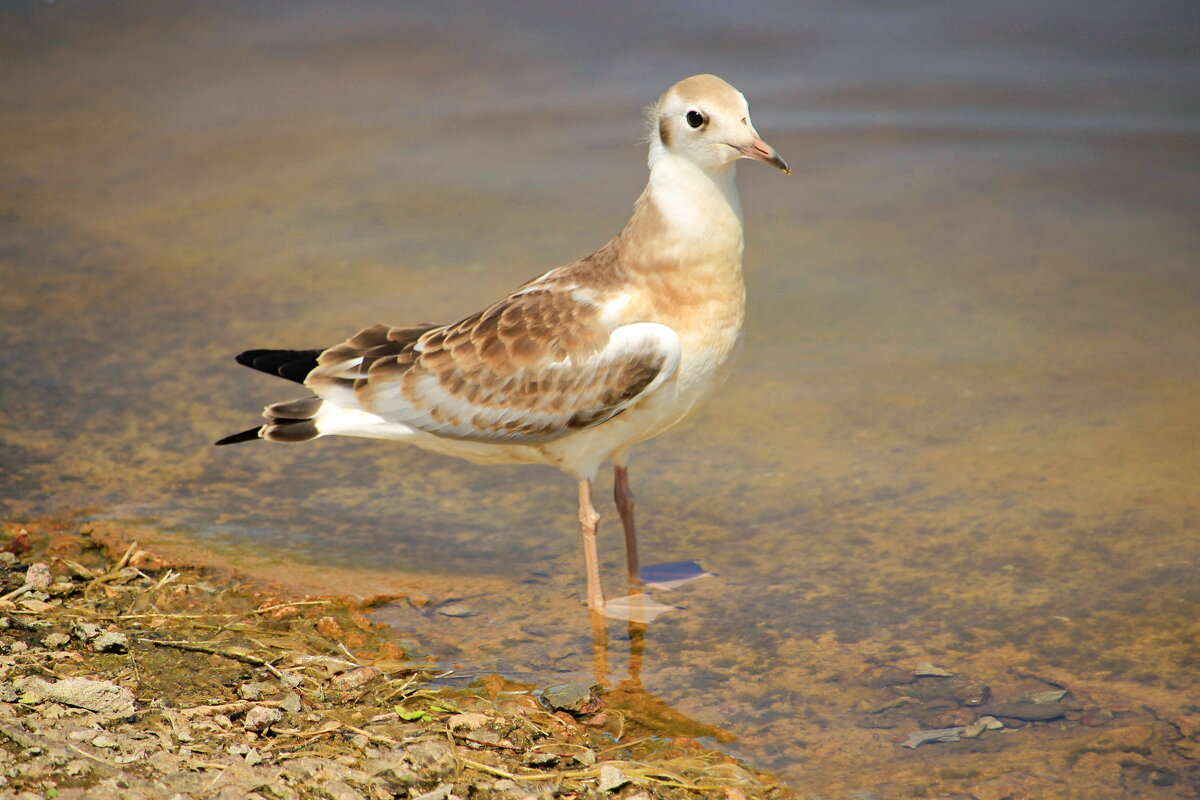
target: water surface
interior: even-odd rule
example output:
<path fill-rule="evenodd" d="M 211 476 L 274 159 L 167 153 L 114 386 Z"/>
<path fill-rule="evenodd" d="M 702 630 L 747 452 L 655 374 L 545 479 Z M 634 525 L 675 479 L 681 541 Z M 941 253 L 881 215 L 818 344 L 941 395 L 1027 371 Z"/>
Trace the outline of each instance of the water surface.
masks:
<path fill-rule="evenodd" d="M 759 130 L 796 168 L 790 179 L 751 163 L 740 168 L 747 227 L 748 341 L 731 384 L 687 424 L 639 450 L 632 467 L 646 561 L 698 558 L 717 575 L 660 597 L 686 607 L 642 631 L 611 623 L 601 668 L 666 732 L 708 737 L 817 796 L 904 797 L 913 787 L 1058 796 L 1183 796 L 1195 786 L 1197 714 L 1200 427 L 1200 97 L 1193 9 L 1176 3 L 644 4 L 623 11 L 532 2 L 484 12 L 470 5 L 124 2 L 25 3 L 0 9 L 0 475 L 7 518 L 50 514 L 130 520 L 261 568 L 367 594 L 418 586 L 429 605 L 396 604 L 380 615 L 466 677 L 491 670 L 545 684 L 592 673 L 594 632 L 584 609 L 571 479 L 544 467 L 481 468 L 385 443 L 360 441 L 212 449 L 211 441 L 252 424 L 259 408 L 296 390 L 236 366 L 230 356 L 246 347 L 330 345 L 371 322 L 452 321 L 549 268 L 594 250 L 620 228 L 645 176 L 640 110 L 676 79 L 701 70 L 724 75 L 749 96 Z M 937 722 L 936 706 L 891 719 L 872 712 L 903 692 L 879 675 L 930 660 L 1011 700 L 1061 682 L 1080 706 L 1109 713 L 1091 729 L 1077 719 L 909 751 L 895 741 Z M 1119 765 L 1088 738 L 1133 726 L 1150 732 L 1141 762 Z M 614 510 L 602 506 L 605 580 L 618 588 L 623 559 Z M 456 599 L 477 615 L 449 618 L 433 610 Z"/>

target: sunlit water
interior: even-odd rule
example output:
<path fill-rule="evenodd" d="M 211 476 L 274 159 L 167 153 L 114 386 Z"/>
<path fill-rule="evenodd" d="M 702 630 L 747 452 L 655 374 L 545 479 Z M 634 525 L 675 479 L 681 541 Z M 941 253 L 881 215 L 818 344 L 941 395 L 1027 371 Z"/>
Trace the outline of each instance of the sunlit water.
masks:
<path fill-rule="evenodd" d="M 600 655 L 584 608 L 572 480 L 547 468 L 479 468 L 386 443 L 357 441 L 212 449 L 214 439 L 252 424 L 262 404 L 299 395 L 294 387 L 238 367 L 230 356 L 250 346 L 326 346 L 373 322 L 451 321 L 548 268 L 590 252 L 620 228 L 645 176 L 640 110 L 676 79 L 701 70 L 725 75 L 749 96 L 759 130 L 796 168 L 791 178 L 749 163 L 740 175 L 747 226 L 748 342 L 731 383 L 686 425 L 639 450 L 633 468 L 644 561 L 698 559 L 718 576 L 655 597 L 684 607 L 633 636 L 635 680 L 660 711 L 662 731 L 732 740 L 724 746 L 824 797 L 949 781 L 1026 780 L 1046 745 L 1033 730 L 908 751 L 892 741 L 931 721 L 871 727 L 871 672 L 928 660 L 1012 694 L 1029 675 L 1054 676 L 1082 697 L 1108 686 L 1132 709 L 1151 705 L 1187 734 L 1176 698 L 1197 695 L 1200 436 L 1200 78 L 1195 59 L 1195 13 L 1185 4 L 641 4 L 634 11 L 523 2 L 489 12 L 437 4 L 18 2 L 0 6 L 0 500 L 9 519 L 48 513 L 136 520 L 272 573 L 366 594 L 418 587 L 430 604 L 390 606 L 380 616 L 467 678 L 490 670 L 543 684 L 601 673 L 630 685 L 626 626 L 612 623 Z M 614 510 L 602 506 L 605 579 L 618 592 L 623 555 Z M 1174 783 L 1122 773 L 1114 791 L 1180 793 L 1192 778 L 1174 767 Z M 1180 758 L 1156 739 L 1151 768 Z M 453 599 L 475 616 L 438 614 Z"/>

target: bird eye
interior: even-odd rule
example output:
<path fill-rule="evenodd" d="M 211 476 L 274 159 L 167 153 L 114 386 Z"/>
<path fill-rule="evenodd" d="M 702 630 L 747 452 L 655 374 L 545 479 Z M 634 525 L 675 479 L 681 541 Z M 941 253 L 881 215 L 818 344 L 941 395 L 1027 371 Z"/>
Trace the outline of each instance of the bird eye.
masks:
<path fill-rule="evenodd" d="M 686 114 L 686 118 L 687 122 L 692 129 L 699 128 L 705 124 L 706 120 L 705 116 L 697 110 L 689 110 Z"/>

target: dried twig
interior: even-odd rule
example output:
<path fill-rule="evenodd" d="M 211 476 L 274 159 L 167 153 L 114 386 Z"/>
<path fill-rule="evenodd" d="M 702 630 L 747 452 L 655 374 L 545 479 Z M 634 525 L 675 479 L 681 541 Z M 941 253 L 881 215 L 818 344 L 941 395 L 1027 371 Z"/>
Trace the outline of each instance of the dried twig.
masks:
<path fill-rule="evenodd" d="M 161 647 L 165 647 L 220 656 L 266 669 L 277 678 L 283 678 L 282 673 L 266 660 L 247 654 L 230 651 L 225 651 L 202 644 L 145 638 L 142 638 L 138 641 Z"/>

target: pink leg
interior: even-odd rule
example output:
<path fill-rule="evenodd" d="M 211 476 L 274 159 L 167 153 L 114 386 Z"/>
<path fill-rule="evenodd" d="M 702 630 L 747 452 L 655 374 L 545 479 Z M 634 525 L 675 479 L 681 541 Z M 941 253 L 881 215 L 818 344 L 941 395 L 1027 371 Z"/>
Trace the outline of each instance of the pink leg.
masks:
<path fill-rule="evenodd" d="M 614 499 L 620 515 L 625 535 L 628 574 L 631 581 L 636 584 L 640 583 L 639 572 L 639 566 L 634 519 L 634 498 L 629 485 L 628 470 L 625 466 L 614 465 Z"/>
<path fill-rule="evenodd" d="M 605 607 L 599 571 L 596 538 L 596 533 L 600 517 L 593 507 L 591 500 L 591 482 L 587 480 L 579 480 L 579 518 L 584 549 L 585 567 L 587 579 L 587 605 L 592 611 L 599 612 Z"/>

